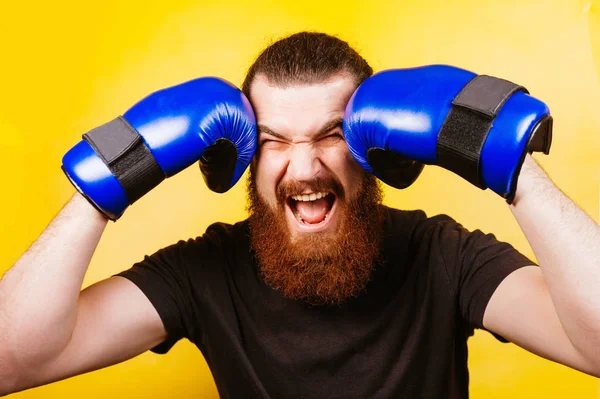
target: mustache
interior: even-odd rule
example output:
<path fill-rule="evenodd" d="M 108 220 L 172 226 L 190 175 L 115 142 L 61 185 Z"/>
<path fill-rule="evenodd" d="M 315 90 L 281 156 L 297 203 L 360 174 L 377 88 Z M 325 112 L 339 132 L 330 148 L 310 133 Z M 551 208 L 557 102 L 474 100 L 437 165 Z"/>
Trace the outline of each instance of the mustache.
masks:
<path fill-rule="evenodd" d="M 317 178 L 311 181 L 286 181 L 279 184 L 276 191 L 276 195 L 279 203 L 284 203 L 289 196 L 298 194 L 305 191 L 320 192 L 331 192 L 343 201 L 345 198 L 345 191 L 340 181 L 333 177 L 327 178 Z"/>
<path fill-rule="evenodd" d="M 381 191 L 375 176 L 365 174 L 362 179 L 357 179 L 351 182 L 357 191 L 355 195 L 348 194 L 339 212 L 339 226 L 335 232 L 326 234 L 318 233 L 302 235 L 293 241 L 287 220 L 278 214 L 286 204 L 288 194 L 297 194 L 303 190 L 320 191 L 332 191 L 337 195 L 345 195 L 339 182 L 329 177 L 307 181 L 279 181 L 275 191 L 280 200 L 276 210 L 258 194 L 256 183 L 252 174 L 248 180 L 249 224 L 252 255 L 259 269 L 262 280 L 285 297 L 314 306 L 338 306 L 365 291 L 375 266 L 380 263 L 380 251 L 383 238 L 384 214 L 381 204 Z"/>

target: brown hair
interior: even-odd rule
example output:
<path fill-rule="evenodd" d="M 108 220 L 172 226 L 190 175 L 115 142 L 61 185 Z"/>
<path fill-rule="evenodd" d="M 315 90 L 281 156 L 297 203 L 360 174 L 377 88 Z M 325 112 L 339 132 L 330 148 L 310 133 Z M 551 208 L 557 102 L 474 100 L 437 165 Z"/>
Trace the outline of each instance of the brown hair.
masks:
<path fill-rule="evenodd" d="M 279 40 L 267 47 L 258 57 L 249 69 L 242 85 L 242 90 L 249 99 L 251 83 L 257 75 L 264 75 L 271 84 L 284 87 L 293 84 L 307 84 L 323 82 L 334 74 L 346 72 L 355 77 L 357 86 L 373 74 L 373 70 L 364 58 L 346 42 L 338 38 L 324 33 L 314 32 L 299 32 Z"/>

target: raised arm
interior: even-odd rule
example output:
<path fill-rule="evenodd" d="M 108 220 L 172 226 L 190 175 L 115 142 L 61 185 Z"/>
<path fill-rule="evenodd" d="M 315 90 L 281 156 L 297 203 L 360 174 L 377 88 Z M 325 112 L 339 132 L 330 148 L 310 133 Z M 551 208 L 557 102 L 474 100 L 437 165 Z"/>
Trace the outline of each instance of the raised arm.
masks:
<path fill-rule="evenodd" d="M 161 320 L 147 298 L 131 283 L 125 279 L 115 278 L 100 282 L 80 293 L 83 278 L 107 222 L 80 194 L 75 195 L 30 248 L 0 280 L 0 395 L 39 385 L 118 362 L 134 356 L 150 348 L 164 339 L 165 333 Z"/>
<path fill-rule="evenodd" d="M 83 277 L 108 219 L 117 220 L 129 206 L 163 180 L 197 161 L 209 188 L 223 193 L 236 183 L 252 159 L 256 145 L 255 117 L 248 101 L 239 89 L 218 78 L 200 78 L 152 94 L 133 106 L 122 116 L 89 132 L 63 157 L 63 169 L 71 182 L 79 191 L 33 245 L 6 274 L 0 283 L 0 395 L 43 384 L 113 364 L 132 357 L 156 345 L 166 338 L 165 328 L 156 310 L 136 285 L 124 278 L 114 277 L 94 285 L 80 293 Z"/>
<path fill-rule="evenodd" d="M 600 376 L 600 299 L 598 292 L 600 285 L 600 226 L 556 187 L 531 156 L 527 156 L 519 179 L 516 197 L 511 209 L 533 250 L 540 266 L 517 270 L 505 279 L 493 295 L 486 309 L 484 320 L 485 327 L 537 354 L 596 376 Z"/>
<path fill-rule="evenodd" d="M 361 165 L 391 185 L 402 188 L 412 183 L 420 171 L 418 163 L 436 164 L 454 172 L 481 188 L 490 188 L 508 201 L 541 266 L 523 267 L 509 274 L 496 289 L 486 307 L 483 322 L 484 327 L 539 355 L 600 377 L 600 227 L 554 185 L 529 154 L 536 152 L 549 153 L 552 136 L 552 119 L 548 106 L 514 83 L 448 66 L 436 65 L 379 72 L 363 82 L 348 103 L 344 120 L 344 133 L 351 152 Z M 405 175 L 411 179 L 397 179 Z"/>

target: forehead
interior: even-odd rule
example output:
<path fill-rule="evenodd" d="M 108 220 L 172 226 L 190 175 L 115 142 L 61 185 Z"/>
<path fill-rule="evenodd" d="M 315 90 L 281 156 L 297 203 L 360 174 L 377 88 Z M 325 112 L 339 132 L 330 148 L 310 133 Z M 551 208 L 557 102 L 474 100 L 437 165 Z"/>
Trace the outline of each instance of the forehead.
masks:
<path fill-rule="evenodd" d="M 316 132 L 325 124 L 333 119 L 342 117 L 347 103 L 356 86 L 352 78 L 345 75 L 337 75 L 326 81 L 320 83 L 297 85 L 282 87 L 276 86 L 272 84 L 262 76 L 257 76 L 251 86 L 250 97 L 256 116 L 258 124 L 264 126 L 277 133 L 288 136 L 310 136 Z"/>

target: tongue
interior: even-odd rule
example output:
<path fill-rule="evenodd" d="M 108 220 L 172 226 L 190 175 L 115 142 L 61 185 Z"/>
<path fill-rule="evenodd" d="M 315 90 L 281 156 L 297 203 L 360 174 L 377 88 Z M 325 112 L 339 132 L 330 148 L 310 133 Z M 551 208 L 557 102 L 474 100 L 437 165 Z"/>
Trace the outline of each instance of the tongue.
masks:
<path fill-rule="evenodd" d="M 325 198 L 321 198 L 314 201 L 296 201 L 296 209 L 302 219 L 306 222 L 311 224 L 316 223 L 323 221 L 329 208 L 329 203 Z"/>

